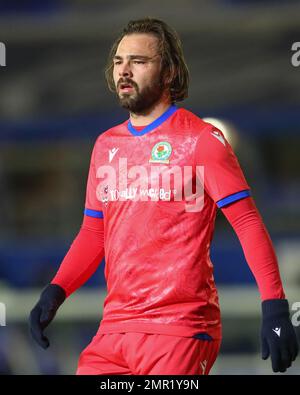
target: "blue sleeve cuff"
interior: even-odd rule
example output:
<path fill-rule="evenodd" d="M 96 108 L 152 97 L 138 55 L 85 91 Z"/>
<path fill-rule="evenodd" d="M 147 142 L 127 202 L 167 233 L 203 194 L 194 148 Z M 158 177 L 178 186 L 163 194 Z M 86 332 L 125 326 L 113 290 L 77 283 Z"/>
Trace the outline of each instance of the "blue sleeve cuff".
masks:
<path fill-rule="evenodd" d="M 250 196 L 250 190 L 245 190 L 238 192 L 228 196 L 216 202 L 218 208 L 221 208 L 229 204 L 242 199 Z"/>
<path fill-rule="evenodd" d="M 99 211 L 85 208 L 84 213 L 85 215 L 96 218 L 104 218 L 103 213 L 102 211 Z"/>

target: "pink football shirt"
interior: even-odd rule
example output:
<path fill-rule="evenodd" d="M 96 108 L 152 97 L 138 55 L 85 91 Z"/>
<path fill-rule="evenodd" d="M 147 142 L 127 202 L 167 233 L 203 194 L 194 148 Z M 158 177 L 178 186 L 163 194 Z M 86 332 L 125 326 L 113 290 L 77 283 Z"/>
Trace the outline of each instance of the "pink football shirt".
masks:
<path fill-rule="evenodd" d="M 221 338 L 221 326 L 218 296 L 213 275 L 213 267 L 210 257 L 210 247 L 214 229 L 217 209 L 250 195 L 250 190 L 234 153 L 221 131 L 185 109 L 172 105 L 163 115 L 142 130 L 136 130 L 128 120 L 108 130 L 99 136 L 93 148 L 88 179 L 85 209 L 85 214 L 104 221 L 105 273 L 107 284 L 107 295 L 105 299 L 103 317 L 99 329 L 99 333 L 136 332 L 157 333 L 189 337 L 202 332 L 215 339 Z"/>

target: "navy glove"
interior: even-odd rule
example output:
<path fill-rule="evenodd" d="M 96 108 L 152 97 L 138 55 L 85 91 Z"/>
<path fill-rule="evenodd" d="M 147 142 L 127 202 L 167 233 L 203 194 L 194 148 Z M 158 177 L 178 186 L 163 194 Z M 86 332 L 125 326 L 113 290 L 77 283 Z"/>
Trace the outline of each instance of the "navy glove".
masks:
<path fill-rule="evenodd" d="M 274 372 L 285 372 L 287 368 L 289 368 L 294 360 L 295 360 L 298 353 L 298 344 L 295 331 L 289 317 L 289 307 L 287 299 L 270 299 L 262 302 L 262 325 L 261 330 L 262 352 L 262 359 L 266 360 L 271 355 L 272 368 Z"/>
<path fill-rule="evenodd" d="M 38 302 L 32 310 L 30 314 L 29 321 L 29 327 L 31 335 L 36 342 L 44 349 L 48 348 L 50 344 L 48 339 L 43 333 L 44 329 L 48 326 L 55 316 L 56 313 L 61 304 L 63 303 L 66 297 L 65 291 L 60 286 L 53 284 L 49 284 L 43 291 Z"/>

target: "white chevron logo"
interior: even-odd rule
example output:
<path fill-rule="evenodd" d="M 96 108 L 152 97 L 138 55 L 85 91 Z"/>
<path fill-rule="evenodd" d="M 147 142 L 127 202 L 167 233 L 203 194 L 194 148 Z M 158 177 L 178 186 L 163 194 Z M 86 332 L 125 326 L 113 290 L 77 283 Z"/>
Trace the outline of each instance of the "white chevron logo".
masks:
<path fill-rule="evenodd" d="M 280 337 L 281 329 L 282 328 L 275 328 L 273 329 L 272 329 L 278 336 L 279 337 Z"/>
<path fill-rule="evenodd" d="M 118 152 L 119 148 L 114 148 L 110 150 L 109 151 L 109 163 L 111 162 L 117 152 Z"/>
<path fill-rule="evenodd" d="M 221 133 L 217 131 L 213 131 L 212 133 L 211 131 L 212 136 L 214 136 L 216 138 L 225 146 L 225 140 L 221 134 L 219 134 Z"/>

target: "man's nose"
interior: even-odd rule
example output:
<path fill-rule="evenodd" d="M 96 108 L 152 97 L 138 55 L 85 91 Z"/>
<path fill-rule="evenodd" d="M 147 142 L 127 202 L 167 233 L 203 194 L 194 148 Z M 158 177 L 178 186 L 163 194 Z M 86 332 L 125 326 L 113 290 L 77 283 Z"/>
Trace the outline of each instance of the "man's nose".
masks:
<path fill-rule="evenodd" d="M 132 77 L 132 73 L 131 69 L 130 64 L 129 62 L 124 62 L 121 66 L 119 70 L 119 75 L 125 77 Z"/>

